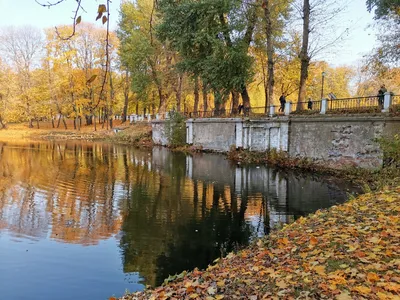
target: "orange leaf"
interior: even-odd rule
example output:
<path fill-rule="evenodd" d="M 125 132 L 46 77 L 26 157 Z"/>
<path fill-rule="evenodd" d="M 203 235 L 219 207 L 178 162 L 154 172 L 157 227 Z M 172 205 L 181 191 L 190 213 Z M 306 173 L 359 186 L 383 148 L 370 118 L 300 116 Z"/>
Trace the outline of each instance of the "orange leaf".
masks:
<path fill-rule="evenodd" d="M 353 289 L 353 290 L 358 292 L 362 294 L 369 294 L 371 293 L 371 289 L 369 287 L 363 286 L 358 286 Z"/>
<path fill-rule="evenodd" d="M 314 246 L 318 244 L 318 239 L 314 237 L 311 237 L 310 242 L 310 244 Z"/>
<path fill-rule="evenodd" d="M 325 275 L 325 266 L 317 266 L 314 268 L 317 274 L 321 275 Z"/>
<path fill-rule="evenodd" d="M 372 282 L 377 281 L 379 281 L 380 278 L 379 277 L 376 273 L 371 273 L 373 272 L 369 273 L 368 272 L 367 277 L 368 281 Z"/>

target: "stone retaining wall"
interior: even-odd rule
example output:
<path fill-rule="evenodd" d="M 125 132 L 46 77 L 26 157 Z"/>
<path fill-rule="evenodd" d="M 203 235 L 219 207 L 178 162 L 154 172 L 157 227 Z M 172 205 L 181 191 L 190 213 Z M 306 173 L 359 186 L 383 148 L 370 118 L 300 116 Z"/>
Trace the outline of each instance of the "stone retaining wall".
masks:
<path fill-rule="evenodd" d="M 202 119 L 191 119 L 186 122 L 187 143 L 205 150 L 222 151 L 228 151 L 232 148 L 241 148 L 253 151 L 264 151 L 273 149 L 288 152 L 291 157 L 298 157 L 309 158 L 317 163 L 336 168 L 343 168 L 355 166 L 370 169 L 381 168 L 383 160 L 382 152 L 376 139 L 383 136 L 392 136 L 400 133 L 400 117 L 368 116 L 351 115 L 347 116 L 326 116 L 297 116 L 268 118 L 257 120 L 252 120 L 237 118 L 226 119 L 222 118 Z M 164 121 L 155 121 L 153 125 L 153 141 L 157 144 L 165 145 L 169 142 L 164 135 Z"/>

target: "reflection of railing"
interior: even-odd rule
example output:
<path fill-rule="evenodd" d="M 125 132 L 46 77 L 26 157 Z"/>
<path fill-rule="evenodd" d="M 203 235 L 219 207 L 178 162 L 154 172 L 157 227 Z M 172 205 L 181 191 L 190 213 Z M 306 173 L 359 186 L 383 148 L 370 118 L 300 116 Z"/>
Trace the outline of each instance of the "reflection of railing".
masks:
<path fill-rule="evenodd" d="M 345 112 L 349 111 L 366 112 L 370 112 L 379 111 L 379 109 L 383 107 L 383 97 L 380 104 L 379 97 L 375 96 L 369 97 L 348 98 L 340 99 L 333 99 L 327 100 L 328 105 L 327 106 L 327 111 L 341 111 Z"/>

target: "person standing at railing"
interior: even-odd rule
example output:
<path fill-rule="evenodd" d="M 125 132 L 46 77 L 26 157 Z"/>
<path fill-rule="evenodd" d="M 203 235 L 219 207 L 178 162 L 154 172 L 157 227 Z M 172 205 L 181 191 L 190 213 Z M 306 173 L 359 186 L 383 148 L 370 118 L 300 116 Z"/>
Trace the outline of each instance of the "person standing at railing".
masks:
<path fill-rule="evenodd" d="M 386 86 L 385 88 L 385 84 L 383 84 L 379 90 L 378 93 L 378 97 L 377 95 L 378 99 L 379 107 L 382 108 L 383 108 L 384 100 L 384 95 L 387 91 Z"/>
<path fill-rule="evenodd" d="M 311 99 L 310 97 L 307 103 L 307 108 L 310 110 L 312 110 L 313 103 Z"/>
<path fill-rule="evenodd" d="M 286 97 L 285 93 L 282 93 L 282 94 L 279 99 L 280 103 L 279 113 L 280 112 L 284 112 L 286 101 Z"/>

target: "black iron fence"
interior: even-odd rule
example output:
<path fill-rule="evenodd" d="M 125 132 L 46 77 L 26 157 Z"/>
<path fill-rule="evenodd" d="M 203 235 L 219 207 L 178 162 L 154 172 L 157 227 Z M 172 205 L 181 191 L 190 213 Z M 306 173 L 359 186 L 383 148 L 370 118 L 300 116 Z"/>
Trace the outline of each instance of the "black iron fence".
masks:
<path fill-rule="evenodd" d="M 381 112 L 384 107 L 384 97 L 372 96 L 367 97 L 346 98 L 338 99 L 330 99 L 314 101 L 308 101 L 296 103 L 291 103 L 289 108 L 285 108 L 289 110 L 289 114 L 309 114 L 326 113 L 330 114 L 351 113 L 376 113 Z M 242 117 L 263 118 L 269 116 L 277 116 L 286 114 L 280 105 L 275 105 L 266 107 L 265 106 L 236 109 L 214 109 L 205 111 L 187 112 L 181 113 L 187 118 L 229 118 Z M 400 95 L 391 95 L 391 101 L 390 112 L 400 112 Z M 166 112 L 167 113 L 160 113 L 155 115 L 151 115 L 150 119 L 169 119 L 170 113 Z M 146 121 L 150 120 L 147 116 L 141 116 L 141 120 Z"/>
<path fill-rule="evenodd" d="M 291 106 L 290 113 L 293 114 L 300 114 L 304 113 L 306 114 L 319 113 L 321 110 L 321 105 L 322 101 L 308 101 L 306 102 L 300 102 L 292 103 Z"/>
<path fill-rule="evenodd" d="M 361 111 L 378 110 L 383 108 L 383 97 L 381 98 L 377 96 L 372 96 L 368 97 L 347 98 L 339 99 L 327 99 L 327 111 L 333 111 L 337 110 L 342 111 Z"/>
<path fill-rule="evenodd" d="M 399 106 L 400 104 L 400 95 L 392 95 L 392 105 Z"/>

